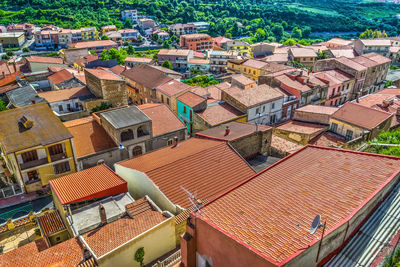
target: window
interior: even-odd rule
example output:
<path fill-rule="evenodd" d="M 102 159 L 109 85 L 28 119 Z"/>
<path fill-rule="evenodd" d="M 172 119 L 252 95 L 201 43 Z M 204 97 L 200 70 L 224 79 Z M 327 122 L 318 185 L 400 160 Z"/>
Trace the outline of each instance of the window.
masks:
<path fill-rule="evenodd" d="M 71 171 L 70 170 L 70 166 L 68 161 L 67 161 L 60 163 L 56 164 L 52 167 L 54 167 L 54 173 L 57 174 L 61 174 L 67 172 Z"/>
<path fill-rule="evenodd" d="M 161 102 L 164 103 L 164 98 L 162 94 L 161 97 Z"/>
<path fill-rule="evenodd" d="M 143 126 L 141 126 L 137 129 L 137 133 L 138 137 L 140 137 L 144 136 L 148 134 L 145 130 Z"/>
<path fill-rule="evenodd" d="M 79 103 L 77 101 L 75 104 L 75 108 L 79 108 Z"/>
<path fill-rule="evenodd" d="M 186 106 L 184 106 L 183 108 L 183 112 L 185 115 L 187 111 L 186 110 Z"/>
<path fill-rule="evenodd" d="M 122 142 L 134 139 L 134 135 L 132 130 L 130 129 L 127 130 L 122 132 L 120 138 L 121 136 L 121 142 Z"/>
<path fill-rule="evenodd" d="M 168 97 L 167 100 L 167 105 L 170 105 L 170 102 Z"/>
<path fill-rule="evenodd" d="M 21 154 L 22 159 L 24 163 L 36 160 L 38 160 L 37 150 L 36 152 L 36 150 L 32 150 L 32 151 L 25 152 Z"/>
<path fill-rule="evenodd" d="M 260 109 L 258 108 L 256 108 L 255 114 L 258 115 L 260 113 Z"/>
<path fill-rule="evenodd" d="M 61 241 L 61 237 L 56 237 L 56 244 L 60 243 Z"/>
<path fill-rule="evenodd" d="M 353 131 L 349 130 L 347 130 L 346 133 L 345 139 L 348 141 L 353 139 Z"/>
<path fill-rule="evenodd" d="M 173 140 L 171 139 L 170 138 L 167 142 L 168 147 L 169 146 L 173 144 Z"/>
<path fill-rule="evenodd" d="M 61 105 L 59 105 L 58 108 L 61 113 L 63 110 L 63 106 Z"/>
<path fill-rule="evenodd" d="M 275 107 L 275 103 L 272 103 L 271 108 L 272 109 L 276 108 Z"/>
<path fill-rule="evenodd" d="M 333 88 L 332 95 L 336 94 L 335 93 L 335 88 Z"/>
<path fill-rule="evenodd" d="M 331 128 L 332 131 L 336 133 L 337 132 L 337 128 L 339 126 L 335 123 L 332 123 Z"/>
<path fill-rule="evenodd" d="M 263 112 L 265 112 L 265 106 L 263 106 Z"/>
<path fill-rule="evenodd" d="M 32 182 L 38 179 L 39 178 L 38 173 L 35 169 L 34 171 L 31 171 L 27 173 L 29 183 L 30 182 Z"/>
<path fill-rule="evenodd" d="M 134 147 L 132 151 L 133 157 L 135 157 L 141 155 L 142 155 L 142 147 L 138 146 L 137 146 L 135 147 Z"/>
<path fill-rule="evenodd" d="M 192 121 L 192 110 L 190 110 L 190 121 Z"/>
<path fill-rule="evenodd" d="M 61 154 L 64 152 L 63 149 L 63 148 L 62 144 L 57 144 L 55 145 L 54 145 L 48 148 L 49 152 L 50 155 L 54 155 Z"/>

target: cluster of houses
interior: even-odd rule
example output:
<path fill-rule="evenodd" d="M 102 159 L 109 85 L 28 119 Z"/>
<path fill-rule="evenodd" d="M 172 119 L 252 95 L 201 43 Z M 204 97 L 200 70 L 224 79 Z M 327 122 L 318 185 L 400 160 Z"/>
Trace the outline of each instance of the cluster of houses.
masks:
<path fill-rule="evenodd" d="M 137 39 L 140 33 L 133 29 L 118 30 L 113 26 L 103 27 L 100 32 L 111 40 L 98 40 L 99 34 L 95 28 L 67 30 L 49 26 L 36 31 L 33 26 L 16 27 L 45 46 L 64 43 L 58 57 L 29 56 L 0 62 L 0 98 L 7 109 L 0 112 L 0 266 L 11 266 L 252 266 L 303 266 L 378 265 L 396 242 L 400 222 L 380 233 L 399 206 L 400 158 L 355 151 L 385 131 L 399 128 L 400 88 L 384 88 L 390 65 L 397 62 L 396 38 L 348 41 L 336 38 L 326 42 L 309 46 L 284 46 L 272 43 L 249 44 L 223 37 L 213 38 L 206 34 L 207 26 L 201 23 L 169 25 L 171 33 L 180 36 L 179 49 L 161 49 L 156 58 L 127 57 L 123 66 L 116 59 L 103 60 L 92 53 L 118 47 L 120 41 Z M 134 10 L 124 10 L 120 15 L 154 34 L 155 23 Z M 188 81 L 188 72 L 207 74 L 213 85 L 194 85 Z M 367 233 L 374 247 L 358 246 Z M 173 69 L 160 66 L 168 60 Z"/>

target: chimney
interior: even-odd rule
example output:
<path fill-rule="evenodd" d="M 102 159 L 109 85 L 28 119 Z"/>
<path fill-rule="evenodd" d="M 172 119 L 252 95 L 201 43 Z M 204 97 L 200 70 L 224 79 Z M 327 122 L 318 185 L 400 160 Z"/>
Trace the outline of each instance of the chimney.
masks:
<path fill-rule="evenodd" d="M 226 126 L 225 132 L 225 136 L 228 136 L 230 134 L 230 130 L 229 126 Z"/>
<path fill-rule="evenodd" d="M 101 204 L 99 204 L 99 211 L 101 223 L 102 226 L 106 224 L 107 223 L 107 219 L 105 209 L 103 205 Z"/>
<path fill-rule="evenodd" d="M 37 102 L 33 99 L 31 100 L 32 104 L 35 104 Z"/>
<path fill-rule="evenodd" d="M 176 135 L 174 138 L 174 142 L 173 147 L 177 147 L 178 145 L 178 138 Z"/>

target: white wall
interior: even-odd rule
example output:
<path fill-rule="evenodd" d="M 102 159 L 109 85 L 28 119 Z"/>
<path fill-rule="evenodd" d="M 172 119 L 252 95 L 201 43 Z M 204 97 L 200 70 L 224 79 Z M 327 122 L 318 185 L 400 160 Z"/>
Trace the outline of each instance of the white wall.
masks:
<path fill-rule="evenodd" d="M 270 123 L 270 116 L 274 115 L 275 113 L 276 117 L 276 122 L 278 122 L 281 118 L 282 114 L 283 98 L 271 102 L 256 106 L 248 110 L 248 121 L 251 122 L 256 122 L 264 124 L 266 124 Z M 261 113 L 261 117 L 260 118 L 258 117 L 257 108 L 259 113 Z M 274 104 L 274 108 L 272 108 L 272 104 Z"/>

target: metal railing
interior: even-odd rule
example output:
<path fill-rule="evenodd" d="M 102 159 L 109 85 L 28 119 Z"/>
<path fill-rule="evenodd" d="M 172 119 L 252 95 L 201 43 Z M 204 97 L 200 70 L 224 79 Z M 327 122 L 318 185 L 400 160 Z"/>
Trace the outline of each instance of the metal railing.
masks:
<path fill-rule="evenodd" d="M 162 261 L 159 261 L 152 266 L 153 267 L 170 267 L 178 263 L 181 259 L 181 250 L 178 250 Z"/>

